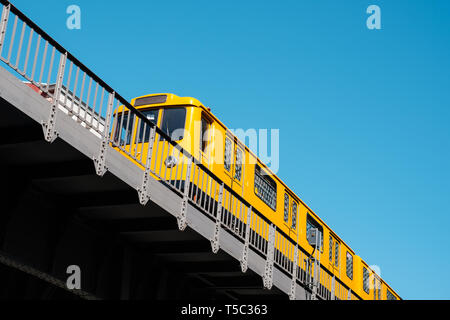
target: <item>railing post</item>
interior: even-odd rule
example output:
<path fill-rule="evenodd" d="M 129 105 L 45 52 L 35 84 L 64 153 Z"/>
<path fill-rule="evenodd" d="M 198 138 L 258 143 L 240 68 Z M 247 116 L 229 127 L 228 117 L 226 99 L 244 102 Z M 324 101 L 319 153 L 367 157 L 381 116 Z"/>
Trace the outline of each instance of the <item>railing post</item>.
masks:
<path fill-rule="evenodd" d="M 186 227 L 187 223 L 186 222 L 186 212 L 188 200 L 189 191 L 190 187 L 190 175 L 193 161 L 193 157 L 189 157 L 188 164 L 186 170 L 186 176 L 184 186 L 183 199 L 182 199 L 180 212 L 177 218 L 178 227 L 180 231 L 184 231 Z"/>
<path fill-rule="evenodd" d="M 294 255 L 293 266 L 291 283 L 290 294 L 289 296 L 290 300 L 296 300 L 296 289 L 297 285 L 296 281 L 297 279 L 297 275 L 298 255 L 298 246 L 297 242 L 295 246 Z"/>
<path fill-rule="evenodd" d="M 4 45 L 4 41 L 7 27 L 8 20 L 9 18 L 10 8 L 11 4 L 7 4 L 9 5 L 4 6 L 2 12 L 0 30 L 0 58 L 1 56 Z"/>
<path fill-rule="evenodd" d="M 115 92 L 113 91 L 109 96 L 106 114 L 105 124 L 103 130 L 102 136 L 102 140 L 98 157 L 93 159 L 97 175 L 102 176 L 107 172 L 106 163 L 106 151 L 110 141 L 110 126 L 113 109 L 113 106 L 115 98 Z M 99 122 L 101 116 L 99 114 Z"/>
<path fill-rule="evenodd" d="M 316 248 L 314 254 L 314 278 L 312 282 L 312 289 L 311 300 L 317 300 L 318 290 L 319 284 L 320 286 L 320 266 L 321 246 L 321 242 L 322 236 L 318 229 L 316 229 L 316 234 L 318 235 L 316 238 Z"/>
<path fill-rule="evenodd" d="M 51 106 L 49 118 L 46 124 L 44 121 L 42 124 L 44 132 L 44 137 L 47 142 L 53 142 L 56 138 L 58 134 L 55 129 L 56 121 L 57 110 L 59 106 L 60 92 L 61 92 L 64 75 L 65 66 L 67 58 L 67 52 L 63 53 L 65 54 L 61 54 L 57 75 L 57 79 L 53 96 L 52 106 Z"/>
<path fill-rule="evenodd" d="M 274 254 L 275 234 L 276 228 L 272 223 L 269 227 L 269 235 L 267 252 L 266 257 L 265 269 L 263 279 L 264 287 L 270 290 L 272 288 L 273 282 L 273 274 Z"/>
<path fill-rule="evenodd" d="M 248 265 L 248 253 L 249 247 L 250 227 L 251 229 L 250 223 L 252 210 L 252 206 L 249 206 L 247 214 L 246 226 L 246 230 L 245 235 L 243 248 L 242 255 L 240 263 L 242 272 L 244 273 L 247 271 Z"/>
<path fill-rule="evenodd" d="M 150 135 L 148 145 L 147 155 L 144 173 L 143 176 L 142 183 L 140 188 L 138 188 L 138 192 L 139 200 L 141 205 L 146 205 L 150 197 L 149 196 L 149 188 L 150 172 L 153 148 L 153 146 L 155 139 L 156 130 L 155 126 L 152 126 L 150 131 Z M 145 129 L 143 135 L 144 136 L 143 141 L 145 137 Z"/>
<path fill-rule="evenodd" d="M 223 194 L 224 184 L 222 181 L 219 192 L 218 204 L 218 208 L 216 218 L 214 233 L 213 237 L 211 240 L 212 252 L 216 254 L 219 250 L 220 244 L 219 246 L 220 231 L 221 227 L 222 211 L 222 202 Z"/>

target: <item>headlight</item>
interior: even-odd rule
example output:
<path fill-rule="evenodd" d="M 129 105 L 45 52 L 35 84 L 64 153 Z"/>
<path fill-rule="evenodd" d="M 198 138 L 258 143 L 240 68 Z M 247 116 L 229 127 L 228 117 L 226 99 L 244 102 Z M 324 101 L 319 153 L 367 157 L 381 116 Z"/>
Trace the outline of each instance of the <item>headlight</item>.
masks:
<path fill-rule="evenodd" d="M 165 161 L 165 164 L 167 168 L 171 168 L 177 165 L 177 160 L 176 158 L 172 156 L 168 156 Z"/>

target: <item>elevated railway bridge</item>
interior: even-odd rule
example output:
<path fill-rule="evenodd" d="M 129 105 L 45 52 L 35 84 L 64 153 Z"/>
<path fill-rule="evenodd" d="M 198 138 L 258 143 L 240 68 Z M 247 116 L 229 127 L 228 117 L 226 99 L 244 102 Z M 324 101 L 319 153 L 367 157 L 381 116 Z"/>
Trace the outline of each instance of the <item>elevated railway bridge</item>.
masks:
<path fill-rule="evenodd" d="M 319 299 L 352 298 L 352 291 L 327 273 L 316 259 L 312 265 L 306 254 L 243 199 L 150 122 L 118 93 L 47 34 L 9 2 L 1 0 L 0 45 L 0 165 L 3 189 L 1 193 L 0 238 L 0 298 L 133 299 L 197 298 L 202 299 L 307 299 L 314 297 Z M 148 160 L 164 153 L 176 154 L 187 165 L 181 171 L 184 181 L 174 181 L 149 160 L 144 169 L 136 164 L 142 160 L 124 146 L 113 147 L 110 134 L 113 112 L 122 105 L 134 119 L 141 122 L 150 132 L 150 139 L 164 139 L 169 147 L 165 150 L 151 150 Z M 67 268 L 72 265 L 79 266 L 81 271 L 81 289 L 69 289 L 65 283 L 68 277 Z M 212 198 L 202 193 L 204 180 L 218 188 Z M 293 253 L 288 257 L 276 250 L 282 244 Z M 241 208 L 238 214 L 225 204 L 224 198 L 232 199 L 234 208 Z"/>

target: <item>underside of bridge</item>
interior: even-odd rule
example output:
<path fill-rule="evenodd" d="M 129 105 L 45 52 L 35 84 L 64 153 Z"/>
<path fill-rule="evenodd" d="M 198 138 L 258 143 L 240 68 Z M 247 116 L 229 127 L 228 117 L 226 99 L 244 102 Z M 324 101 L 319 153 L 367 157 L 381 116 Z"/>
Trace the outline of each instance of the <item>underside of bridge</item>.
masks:
<path fill-rule="evenodd" d="M 210 243 L 197 233 L 188 228 L 183 232 L 179 231 L 174 217 L 150 201 L 146 206 L 140 205 L 136 191 L 109 172 L 103 177 L 96 176 L 93 161 L 61 139 L 57 139 L 51 144 L 44 140 L 42 126 L 0 97 L 0 169 L 3 189 L 1 193 L 2 209 L 0 215 L 0 299 L 174 299 L 288 299 L 288 296 L 275 287 L 270 290 L 264 290 L 261 277 L 249 269 L 246 273 L 242 273 L 238 261 L 221 250 L 218 254 L 212 254 Z M 81 290 L 70 290 L 66 288 L 67 268 L 72 265 L 80 266 L 81 273 Z"/>

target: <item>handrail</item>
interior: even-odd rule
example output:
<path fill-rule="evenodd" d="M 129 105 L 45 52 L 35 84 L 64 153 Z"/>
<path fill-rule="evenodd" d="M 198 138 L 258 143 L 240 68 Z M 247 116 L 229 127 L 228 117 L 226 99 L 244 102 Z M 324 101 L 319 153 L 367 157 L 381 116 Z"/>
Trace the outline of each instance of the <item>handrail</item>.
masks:
<path fill-rule="evenodd" d="M 142 121 L 143 121 L 151 128 L 155 127 L 157 133 L 167 141 L 178 149 L 187 157 L 192 157 L 193 162 L 218 182 L 223 182 L 214 173 L 205 166 L 189 152 L 183 148 L 169 136 L 158 127 L 143 114 L 111 87 L 89 68 L 80 61 L 54 39 L 44 31 L 36 24 L 17 8 L 12 3 L 7 0 L 0 0 L 3 5 L 10 5 L 10 11 L 15 14 L 26 23 L 59 51 L 67 54 L 67 58 L 76 64 L 81 70 L 85 72 L 96 81 L 110 93 L 114 93 L 116 98 L 128 109 Z M 233 194 L 237 198 L 246 205 L 248 206 L 252 205 L 227 185 L 223 185 L 225 189 Z M 273 222 L 260 212 L 253 208 L 256 214 L 266 222 L 270 224 Z M 277 230 L 286 237 L 293 244 L 297 243 L 293 240 L 285 233 L 279 229 Z"/>
<path fill-rule="evenodd" d="M 92 108 L 91 123 L 95 120 L 99 121 L 102 117 L 101 112 L 104 95 L 103 91 L 101 95 L 100 109 L 96 114 L 95 106 L 98 87 L 103 88 L 109 95 L 107 115 L 105 118 L 105 125 L 102 133 L 104 137 L 108 137 L 115 131 L 109 127 L 113 111 L 113 107 L 115 100 L 130 111 L 129 112 L 135 116 L 153 131 L 153 135 L 156 133 L 186 157 L 191 159 L 193 164 L 203 171 L 217 183 L 221 184 L 224 190 L 239 201 L 245 206 L 251 209 L 251 213 L 253 213 L 273 229 L 274 224 L 271 220 L 256 209 L 245 199 L 222 181 L 219 177 L 175 141 L 158 127 L 143 114 L 92 71 L 76 58 L 61 45 L 44 31 L 12 4 L 6 0 L 0 0 L 0 3 L 4 4 L 3 13 L 9 14 L 10 12 L 16 15 L 16 18 L 9 50 L 10 52 L 14 43 L 14 34 L 18 17 L 23 21 L 22 33 L 19 48 L 23 45 L 23 36 L 26 24 L 31 29 L 30 38 L 28 42 L 26 61 L 28 61 L 33 33 L 34 32 L 47 42 L 41 68 L 41 75 L 38 82 L 33 79 L 34 71 L 36 64 L 36 58 L 40 49 L 39 42 L 36 46 L 35 60 L 33 64 L 33 72 L 31 77 L 27 77 L 27 62 L 25 62 L 25 66 L 22 73 L 19 68 L 20 56 L 20 48 L 18 52 L 15 65 L 11 63 L 9 55 L 5 60 L 0 53 L 0 59 L 5 62 L 17 72 L 32 82 L 37 83 L 41 86 L 41 79 L 44 67 L 48 43 L 53 47 L 53 51 L 50 65 L 53 61 L 54 55 L 56 49 L 60 54 L 60 61 L 52 104 L 52 108 L 49 123 L 56 112 L 56 106 L 59 102 L 60 92 L 63 89 L 67 91 L 67 96 L 70 95 L 74 98 L 76 94 L 78 81 L 78 74 L 80 70 L 84 73 L 81 88 L 81 95 L 79 98 L 79 109 L 84 106 L 84 117 L 80 109 L 77 116 L 80 116 L 87 127 L 87 112 L 89 108 L 92 81 L 96 82 L 95 96 Z M 307 250 L 289 236 L 282 229 L 277 228 L 276 232 L 282 236 L 292 245 L 295 245 L 300 251 L 309 256 L 312 255 Z M 2 13 L 2 21 L 0 21 L 2 29 L 2 34 L 0 40 L 4 42 L 4 38 L 7 28 L 8 16 L 4 17 Z M 77 69 L 75 82 L 73 91 L 70 90 L 71 71 L 74 65 Z M 64 85 L 64 73 L 66 66 L 66 60 L 71 63 L 69 70 L 68 85 Z M 87 100 L 83 102 L 83 91 L 85 88 L 85 82 L 86 74 L 90 79 L 87 96 Z M 298 261 L 293 261 L 295 268 L 299 267 L 302 271 L 302 267 L 298 265 Z M 48 72 L 48 78 L 51 77 L 52 66 L 50 66 Z M 330 273 L 328 269 L 320 264 L 320 268 Z M 265 254 L 269 260 L 269 249 Z M 186 179 L 191 179 L 189 174 Z M 46 85 L 48 91 L 49 82 Z M 99 119 L 93 119 L 97 115 Z M 1 47 L 5 44 L 0 42 Z M 134 132 L 138 136 L 139 132 Z M 126 129 L 128 131 L 128 122 Z M 220 216 L 215 218 L 219 220 Z M 268 241 L 267 248 L 270 241 Z M 346 285 L 340 281 L 344 286 Z M 291 261 L 290 257 L 287 258 Z"/>

